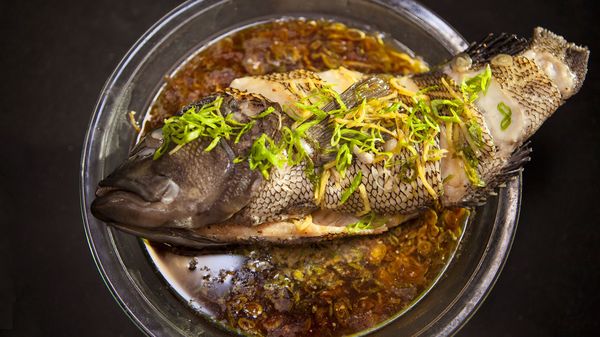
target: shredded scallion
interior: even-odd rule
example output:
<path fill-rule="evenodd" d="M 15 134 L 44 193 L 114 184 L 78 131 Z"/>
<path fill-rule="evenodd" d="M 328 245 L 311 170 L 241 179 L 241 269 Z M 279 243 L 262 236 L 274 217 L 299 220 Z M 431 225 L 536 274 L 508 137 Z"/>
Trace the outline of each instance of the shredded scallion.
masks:
<path fill-rule="evenodd" d="M 375 213 L 370 213 L 360 218 L 356 223 L 350 224 L 346 226 L 346 230 L 351 233 L 358 233 L 364 231 L 376 229 L 385 224 L 382 218 L 377 217 Z"/>
<path fill-rule="evenodd" d="M 461 90 L 466 97 L 465 99 L 468 103 L 472 103 L 474 101 L 478 98 L 478 95 L 481 91 L 485 95 L 491 81 L 492 74 L 490 66 L 486 64 L 484 71 L 477 75 L 465 81 L 461 85 Z"/>
<path fill-rule="evenodd" d="M 512 121 L 512 113 L 511 108 L 504 103 L 505 102 L 500 102 L 497 106 L 498 111 L 502 114 L 503 118 L 501 121 L 500 126 L 502 130 L 506 130 L 510 125 Z"/>
<path fill-rule="evenodd" d="M 268 179 L 270 169 L 274 166 L 280 168 L 282 167 L 286 160 L 282 157 L 281 149 L 272 139 L 265 134 L 262 134 L 252 145 L 249 156 L 249 165 L 252 170 L 258 169 L 266 179 Z"/>
<path fill-rule="evenodd" d="M 353 179 L 349 187 L 343 192 L 341 197 L 340 204 L 344 204 L 354 192 L 357 189 L 361 182 L 362 178 L 362 172 L 360 171 L 359 170 Z"/>

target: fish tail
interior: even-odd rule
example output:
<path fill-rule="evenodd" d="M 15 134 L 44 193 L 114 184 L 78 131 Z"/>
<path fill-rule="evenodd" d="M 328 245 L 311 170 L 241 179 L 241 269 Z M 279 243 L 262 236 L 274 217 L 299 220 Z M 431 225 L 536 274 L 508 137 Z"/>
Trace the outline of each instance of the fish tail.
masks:
<path fill-rule="evenodd" d="M 575 83 L 573 88 L 567 95 L 563 95 L 562 99 L 565 100 L 580 90 L 587 73 L 589 57 L 590 53 L 588 48 L 570 43 L 560 36 L 542 27 L 536 27 L 534 30 L 531 44 L 534 49 L 549 52 L 567 65 L 571 71 L 575 76 Z"/>

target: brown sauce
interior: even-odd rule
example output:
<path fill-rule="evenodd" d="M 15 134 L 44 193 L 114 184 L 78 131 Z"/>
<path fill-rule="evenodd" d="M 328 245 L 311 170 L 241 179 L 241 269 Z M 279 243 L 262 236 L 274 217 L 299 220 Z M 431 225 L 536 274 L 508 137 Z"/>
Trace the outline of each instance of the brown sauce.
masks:
<path fill-rule="evenodd" d="M 355 333 L 371 328 L 405 310 L 435 282 L 453 254 L 469 214 L 467 210 L 458 208 L 424 212 L 420 217 L 381 235 L 346 239 L 307 245 L 283 246 L 264 245 L 182 252 L 161 244 L 147 244 L 148 250 L 158 270 L 175 291 L 196 311 L 228 329 L 255 336 L 337 336 Z M 185 105 L 226 86 L 237 77 L 287 71 L 301 68 L 319 71 L 341 66 L 368 73 L 386 73 L 403 74 L 424 70 L 424 64 L 409 57 L 376 34 L 367 34 L 334 22 L 291 19 L 255 25 L 218 40 L 187 61 L 167 82 L 151 109 L 150 129 L 159 125 L 161 121 Z"/>
<path fill-rule="evenodd" d="M 421 217 L 381 235 L 338 240 L 317 244 L 290 246 L 242 246 L 220 250 L 212 250 L 181 253 L 164 245 L 153 244 L 148 247 L 152 258 L 160 271 L 174 289 L 196 310 L 228 329 L 234 329 L 246 334 L 260 336 L 340 336 L 359 332 L 372 327 L 401 312 L 431 286 L 452 256 L 469 213 L 460 208 L 440 212 L 427 211 Z"/>
<path fill-rule="evenodd" d="M 236 78 L 251 75 L 260 75 L 275 72 L 285 72 L 297 69 L 320 71 L 337 68 L 341 66 L 366 73 L 381 73 L 404 74 L 426 70 L 424 64 L 394 47 L 392 41 L 379 34 L 368 34 L 356 29 L 351 29 L 338 22 L 290 19 L 269 22 L 247 28 L 216 41 L 190 59 L 179 69 L 175 75 L 166 79 L 166 84 L 151 108 L 149 128 L 157 127 L 163 119 L 173 114 L 186 105 L 227 86 Z"/>

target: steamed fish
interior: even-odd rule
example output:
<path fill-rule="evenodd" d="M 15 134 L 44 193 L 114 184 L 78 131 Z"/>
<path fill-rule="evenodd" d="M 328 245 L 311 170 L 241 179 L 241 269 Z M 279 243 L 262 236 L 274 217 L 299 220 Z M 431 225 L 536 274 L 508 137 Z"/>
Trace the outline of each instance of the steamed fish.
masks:
<path fill-rule="evenodd" d="M 510 177 L 518 173 L 529 158 L 530 150 L 524 143 L 558 107 L 579 90 L 585 77 L 589 52 L 542 28 L 536 28 L 530 40 L 506 34 L 492 35 L 429 72 L 399 77 L 387 74 L 367 75 L 343 68 L 317 73 L 302 70 L 261 76 L 238 78 L 227 88 L 186 107 L 177 115 L 166 120 L 164 127 L 148 132 L 136 145 L 125 162 L 100 183 L 92 208 L 94 216 L 120 229 L 153 240 L 197 247 L 236 242 L 269 241 L 285 243 L 357 235 L 380 233 L 409 219 L 427 207 L 479 205 Z"/>

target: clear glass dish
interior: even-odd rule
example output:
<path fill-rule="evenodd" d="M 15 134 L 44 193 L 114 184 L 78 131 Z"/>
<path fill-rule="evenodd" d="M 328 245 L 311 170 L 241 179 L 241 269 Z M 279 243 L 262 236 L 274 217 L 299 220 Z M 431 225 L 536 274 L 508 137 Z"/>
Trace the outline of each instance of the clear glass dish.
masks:
<path fill-rule="evenodd" d="M 111 171 L 126 157 L 135 137 L 125 116 L 129 111 L 146 112 L 164 83 L 164 76 L 171 73 L 186 59 L 208 42 L 221 35 L 252 23 L 285 16 L 326 17 L 387 33 L 430 64 L 436 64 L 464 49 L 467 44 L 457 32 L 440 18 L 415 2 L 406 0 L 204 0 L 187 2 L 170 12 L 145 33 L 123 59 L 105 85 L 91 119 L 85 141 L 81 165 L 81 207 L 87 239 L 99 271 L 111 292 L 124 311 L 141 330 L 150 335 L 182 335 L 227 336 L 226 332 L 199 316 L 173 294 L 161 277 L 155 271 L 138 238 L 110 228 L 92 216 L 89 209 L 98 181 Z M 378 336 L 447 336 L 456 333 L 474 313 L 491 289 L 501 270 L 510 250 L 518 219 L 521 191 L 521 178 L 517 177 L 508 182 L 485 206 L 479 207 L 466 229 L 456 254 L 435 286 L 399 318 L 390 321 L 372 333 Z M 144 114 L 137 114 L 140 121 Z"/>

